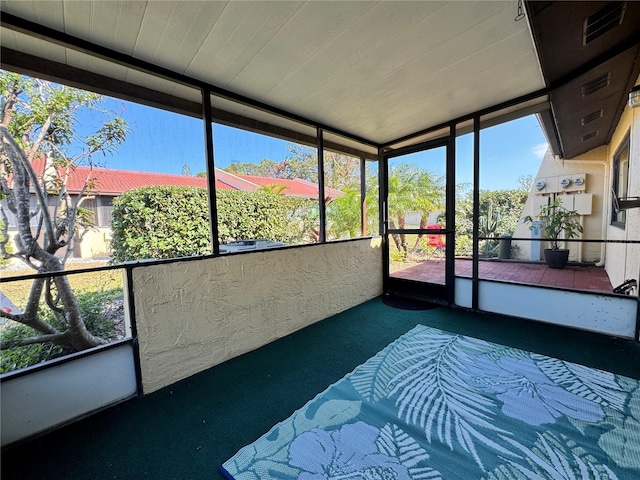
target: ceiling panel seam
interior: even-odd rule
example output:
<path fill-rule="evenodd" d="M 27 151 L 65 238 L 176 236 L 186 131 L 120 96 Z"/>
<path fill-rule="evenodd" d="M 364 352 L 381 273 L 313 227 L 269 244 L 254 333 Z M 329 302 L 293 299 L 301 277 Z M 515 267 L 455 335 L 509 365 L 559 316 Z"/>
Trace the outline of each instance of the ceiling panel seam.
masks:
<path fill-rule="evenodd" d="M 316 126 L 325 130 L 357 141 L 363 144 L 379 148 L 379 144 L 363 137 L 342 131 L 341 129 L 317 122 L 250 98 L 224 89 L 170 70 L 93 43 L 21 18 L 10 14 L 3 13 L 0 22 L 2 26 L 42 40 L 62 45 L 113 62 L 139 70 L 189 86 L 204 89 L 213 94 L 286 118 L 308 125 Z"/>

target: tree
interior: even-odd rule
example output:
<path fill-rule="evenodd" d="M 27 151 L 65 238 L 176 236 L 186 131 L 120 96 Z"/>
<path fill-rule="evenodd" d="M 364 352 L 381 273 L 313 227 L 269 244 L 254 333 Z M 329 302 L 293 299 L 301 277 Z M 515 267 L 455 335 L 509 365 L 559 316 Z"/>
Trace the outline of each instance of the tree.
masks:
<path fill-rule="evenodd" d="M 518 177 L 517 181 L 519 186 L 519 189 L 527 194 L 531 191 L 533 185 L 534 179 L 533 175 L 529 174 L 525 175 L 523 175 Z"/>
<path fill-rule="evenodd" d="M 480 190 L 479 195 L 479 214 L 480 236 L 485 237 L 497 237 L 503 234 L 512 234 L 518 224 L 529 193 L 526 189 L 527 177 L 522 177 L 518 180 L 522 188 L 514 189 L 492 190 Z M 473 235 L 473 191 L 462 185 L 456 196 L 456 255 L 471 255 L 471 239 Z M 497 240 L 482 240 L 485 254 L 489 254 L 497 249 L 498 244 Z"/>
<path fill-rule="evenodd" d="M 288 144 L 286 149 L 290 152 L 284 160 L 277 162 L 266 158 L 257 163 L 233 163 L 228 166 L 224 170 L 230 173 L 287 179 L 299 178 L 314 183 L 318 182 L 318 166 L 316 149 L 297 144 Z M 325 179 L 325 186 L 340 190 L 359 189 L 360 175 L 360 160 L 337 152 L 325 151 L 324 159 Z"/>
<path fill-rule="evenodd" d="M 360 186 L 360 159 L 335 152 L 325 151 L 324 158 L 325 186 L 343 191 L 350 190 L 359 190 Z"/>
<path fill-rule="evenodd" d="M 346 190 L 343 194 L 330 202 L 327 206 L 327 219 L 328 235 L 332 238 L 354 238 L 358 236 L 361 230 L 361 215 L 360 194 L 360 190 Z"/>
<path fill-rule="evenodd" d="M 404 163 L 389 169 L 388 186 L 388 201 L 389 229 L 406 229 L 406 216 L 410 213 L 416 213 L 420 215 L 420 223 L 419 228 L 426 230 L 430 213 L 435 212 L 444 208 L 444 198 L 445 191 L 442 178 L 437 177 L 432 173 L 413 164 Z M 410 251 L 408 242 L 405 234 L 392 234 L 392 238 L 396 247 L 402 254 L 405 259 Z M 423 235 L 419 233 L 411 251 L 415 251 L 418 247 Z"/>
<path fill-rule="evenodd" d="M 3 258 L 16 258 L 38 273 L 64 272 L 66 262 L 91 226 L 89 212 L 81 206 L 90 196 L 94 181 L 89 174 L 78 194 L 70 193 L 67 186 L 71 172 L 81 163 L 93 166 L 97 156 L 103 156 L 114 151 L 126 138 L 128 126 L 122 118 L 102 110 L 100 106 L 102 99 L 100 95 L 0 70 L 1 107 L 0 114 L 0 195 L 4 201 L 0 206 L 0 216 L 3 222 L 0 249 Z M 0 316 L 34 329 L 36 335 L 1 342 L 2 349 L 48 342 L 72 351 L 78 351 L 102 344 L 106 341 L 88 331 L 77 299 L 65 275 L 34 279 L 23 314 L 13 314 L 0 311 Z M 77 132 L 76 114 L 88 110 L 102 112 L 107 117 L 93 134 L 82 136 Z M 16 251 L 12 253 L 9 247 L 8 218 L 10 212 L 18 223 L 18 233 L 15 237 Z M 43 300 L 49 308 L 56 322 L 47 321 L 42 314 L 40 306 Z M 35 196 L 35 208 L 31 205 L 32 191 Z"/>
<path fill-rule="evenodd" d="M 239 162 L 232 163 L 223 170 L 233 174 L 239 174 L 259 176 L 279 178 L 287 178 L 279 175 L 280 169 L 275 166 L 279 165 L 275 162 L 266 158 L 261 160 L 259 164 Z"/>

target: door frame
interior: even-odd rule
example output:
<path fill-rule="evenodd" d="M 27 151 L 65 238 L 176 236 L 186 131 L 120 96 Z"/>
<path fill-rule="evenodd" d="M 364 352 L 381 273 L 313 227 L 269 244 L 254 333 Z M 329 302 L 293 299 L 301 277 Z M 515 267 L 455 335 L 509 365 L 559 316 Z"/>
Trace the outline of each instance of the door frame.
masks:
<path fill-rule="evenodd" d="M 453 305 L 455 296 L 455 146 L 455 129 L 451 126 L 447 136 L 414 145 L 381 152 L 380 185 L 380 198 L 382 217 L 383 291 L 384 295 L 393 295 L 418 299 L 435 303 Z M 445 211 L 445 230 L 413 229 L 389 229 L 388 200 L 388 183 L 389 159 L 445 146 L 446 156 Z M 412 234 L 435 234 L 444 235 L 446 240 L 445 253 L 445 281 L 443 285 L 391 277 L 389 269 L 390 265 L 389 259 L 390 235 L 399 233 Z"/>

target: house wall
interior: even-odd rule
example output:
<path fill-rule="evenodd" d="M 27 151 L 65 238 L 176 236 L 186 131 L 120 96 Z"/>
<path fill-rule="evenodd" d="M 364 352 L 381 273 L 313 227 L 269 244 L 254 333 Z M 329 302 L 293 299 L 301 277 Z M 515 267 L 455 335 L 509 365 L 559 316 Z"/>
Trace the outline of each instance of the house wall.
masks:
<path fill-rule="evenodd" d="M 628 197 L 640 197 L 640 108 L 631 109 L 627 106 L 615 130 L 609 150 L 609 164 L 611 169 L 613 165 L 613 157 L 621 143 L 629 132 L 630 135 L 629 177 Z M 627 279 L 640 279 L 640 245 L 622 244 L 606 244 L 606 258 L 605 267 L 613 286 L 619 285 Z M 640 240 L 640 208 L 626 210 L 626 223 L 624 228 L 611 225 L 609 220 L 607 227 L 607 239 L 612 240 Z M 610 211 L 607 219 L 611 219 Z"/>
<path fill-rule="evenodd" d="M 593 193 L 593 215 L 583 217 L 585 230 L 582 237 L 590 239 L 625 240 L 640 241 L 640 209 L 636 208 L 627 210 L 625 228 L 611 225 L 612 205 L 611 193 L 613 169 L 613 158 L 621 144 L 629 133 L 630 139 L 629 178 L 628 197 L 640 197 L 640 108 L 632 109 L 626 106 L 612 137 L 610 144 L 590 151 L 580 156 L 567 160 L 556 160 L 548 151 L 536 177 L 544 177 L 577 173 L 587 173 L 587 192 Z M 616 243 L 598 244 L 583 244 L 581 259 L 578 251 L 573 250 L 569 260 L 595 261 L 603 264 L 614 288 L 628 279 L 640 279 L 640 245 Z M 533 189 L 523 210 L 522 218 L 527 215 L 534 216 L 537 211 L 534 207 L 535 189 Z M 518 258 L 530 260 L 531 242 L 513 242 L 520 247 Z M 519 224 L 513 237 L 527 237 L 531 235 L 527 225 Z"/>
<path fill-rule="evenodd" d="M 582 216 L 583 231 L 582 238 L 597 239 L 602 238 L 606 227 L 604 222 L 607 214 L 608 190 L 610 186 L 610 172 L 608 164 L 608 147 L 601 147 L 571 160 L 555 159 L 549 149 L 545 155 L 535 178 L 570 177 L 582 173 L 586 174 L 586 186 L 585 193 L 593 194 L 592 205 L 592 214 Z M 594 243 L 581 244 L 575 243 L 568 243 L 566 247 L 570 249 L 570 261 L 600 262 L 603 252 L 601 245 Z M 540 210 L 535 205 L 536 199 L 545 195 L 538 192 L 534 185 L 529 195 L 517 227 L 514 233 L 514 237 L 526 238 L 531 236 L 529 224 L 523 224 L 523 219 L 528 215 L 535 217 Z M 526 260 L 542 258 L 537 251 L 531 252 L 537 246 L 528 241 L 513 242 L 519 247 L 519 252 L 516 258 Z M 542 242 L 541 248 L 548 248 L 548 243 Z"/>
<path fill-rule="evenodd" d="M 110 227 L 96 227 L 86 232 L 75 253 L 77 257 L 84 258 L 91 258 L 91 257 L 104 255 L 110 253 L 110 243 L 112 236 L 112 231 Z"/>
<path fill-rule="evenodd" d="M 234 357 L 255 349 L 288 334 L 382 294 L 382 259 L 380 238 L 359 240 L 212 258 L 204 260 L 135 267 L 133 274 L 136 319 L 139 339 L 141 368 L 144 392 L 151 392 Z"/>

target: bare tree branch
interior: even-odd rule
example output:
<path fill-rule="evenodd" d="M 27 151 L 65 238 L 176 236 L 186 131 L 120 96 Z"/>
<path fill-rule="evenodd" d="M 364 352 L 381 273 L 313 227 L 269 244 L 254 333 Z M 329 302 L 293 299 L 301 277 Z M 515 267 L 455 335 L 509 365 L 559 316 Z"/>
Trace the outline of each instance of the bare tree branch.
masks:
<path fill-rule="evenodd" d="M 13 314 L 4 310 L 0 309 L 0 317 L 8 319 L 19 323 L 23 323 L 22 320 L 23 314 Z"/>
<path fill-rule="evenodd" d="M 54 334 L 51 334 L 12 340 L 0 342 L 0 350 L 5 350 L 10 348 L 19 347 L 42 343 L 49 342 L 59 345 L 63 344 L 67 336 L 67 333 L 58 333 Z"/>
<path fill-rule="evenodd" d="M 3 126 L 8 127 L 11 120 L 14 107 L 15 103 L 22 92 L 19 88 L 19 82 L 15 81 L 13 86 L 10 90 L 9 95 L 7 95 L 2 105 L 0 113 L 1 116 L 0 123 Z"/>
<path fill-rule="evenodd" d="M 43 223 L 47 232 L 48 241 L 48 245 L 45 247 L 47 251 L 51 251 L 50 248 L 56 248 L 52 251 L 58 250 L 57 241 L 53 227 L 54 223 L 47 207 L 47 195 L 46 188 L 43 189 L 39 183 L 35 172 L 31 164 L 30 159 L 21 152 L 19 148 L 15 143 L 7 130 L 13 146 L 20 155 L 18 157 L 33 186 L 34 191 L 39 203 Z"/>
<path fill-rule="evenodd" d="M 52 283 L 51 278 L 47 278 L 45 288 L 45 298 L 47 304 L 53 312 L 60 314 L 64 314 L 64 309 L 59 307 L 53 297 L 51 290 Z"/>

